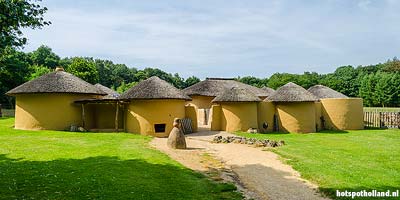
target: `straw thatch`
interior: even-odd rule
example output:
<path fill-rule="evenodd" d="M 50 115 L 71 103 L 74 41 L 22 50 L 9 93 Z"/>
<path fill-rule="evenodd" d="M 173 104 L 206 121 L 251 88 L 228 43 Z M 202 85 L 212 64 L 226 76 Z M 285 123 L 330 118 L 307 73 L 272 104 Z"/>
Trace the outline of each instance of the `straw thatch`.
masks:
<path fill-rule="evenodd" d="M 215 97 L 223 93 L 225 90 L 230 89 L 233 87 L 236 87 L 245 89 L 260 97 L 265 97 L 273 94 L 268 91 L 249 85 L 239 82 L 233 79 L 221 78 L 207 78 L 206 80 L 202 81 L 191 86 L 183 90 L 184 93 L 190 96 L 197 96 L 195 95 L 204 96 L 208 96 Z"/>
<path fill-rule="evenodd" d="M 347 96 L 328 87 L 321 85 L 316 85 L 311 87 L 307 90 L 319 99 L 332 98 L 348 98 Z"/>
<path fill-rule="evenodd" d="M 266 98 L 266 101 L 279 102 L 304 102 L 315 101 L 318 99 L 314 95 L 309 92 L 302 87 L 294 83 L 290 82 L 285 85 L 280 87 L 270 96 Z"/>
<path fill-rule="evenodd" d="M 212 102 L 258 102 L 262 100 L 257 96 L 248 90 L 247 90 L 243 88 L 233 87 L 229 89 L 227 89 L 222 93 L 213 99 Z"/>
<path fill-rule="evenodd" d="M 274 93 L 276 91 L 273 89 L 265 86 L 261 88 L 263 90 L 269 93 L 270 94 Z"/>
<path fill-rule="evenodd" d="M 26 94 L 33 93 L 68 93 L 85 94 L 106 95 L 106 93 L 100 90 L 96 87 L 89 83 L 69 73 L 63 71 L 59 69 L 60 70 L 46 74 L 35 79 L 25 83 L 11 90 L 6 93 L 8 95 Z"/>
<path fill-rule="evenodd" d="M 93 86 L 95 86 L 102 91 L 108 95 L 104 96 L 103 97 L 102 99 L 117 99 L 120 95 L 120 94 L 113 90 L 107 87 L 102 85 L 99 83 L 98 83 Z"/>
<path fill-rule="evenodd" d="M 191 100 L 191 98 L 183 93 L 182 91 L 176 88 L 167 82 L 155 76 L 154 76 L 140 82 L 139 83 L 128 90 L 120 96 L 120 99 L 174 99 Z"/>

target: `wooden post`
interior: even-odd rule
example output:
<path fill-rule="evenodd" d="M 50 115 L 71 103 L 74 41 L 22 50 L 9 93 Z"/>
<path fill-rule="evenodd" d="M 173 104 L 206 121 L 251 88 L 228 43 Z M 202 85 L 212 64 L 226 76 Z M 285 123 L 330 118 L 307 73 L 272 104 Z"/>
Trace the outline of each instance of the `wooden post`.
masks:
<path fill-rule="evenodd" d="M 125 110 L 124 112 L 125 108 L 125 104 L 121 104 L 122 106 L 122 111 L 121 109 L 122 115 L 122 127 L 124 132 L 126 132 L 126 124 L 125 126 L 126 122 L 125 119 L 126 121 Z"/>
<path fill-rule="evenodd" d="M 118 131 L 118 127 L 119 123 L 117 122 L 119 122 L 118 117 L 119 119 L 119 103 L 117 100 L 116 104 L 116 108 L 115 123 L 115 128 L 117 133 Z"/>
<path fill-rule="evenodd" d="M 85 105 L 86 104 L 82 103 L 82 127 L 85 128 Z"/>

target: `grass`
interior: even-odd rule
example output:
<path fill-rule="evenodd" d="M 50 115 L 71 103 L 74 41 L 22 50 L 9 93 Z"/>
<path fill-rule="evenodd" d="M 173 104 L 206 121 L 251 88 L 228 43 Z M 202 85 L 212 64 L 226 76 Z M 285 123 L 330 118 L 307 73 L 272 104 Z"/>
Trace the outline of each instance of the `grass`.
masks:
<path fill-rule="evenodd" d="M 366 112 L 400 112 L 400 108 L 398 107 L 365 107 L 362 109 Z"/>
<path fill-rule="evenodd" d="M 342 132 L 325 132 L 306 134 L 284 134 L 280 133 L 266 134 L 252 134 L 240 132 L 235 134 L 245 137 L 263 139 L 284 140 L 286 145 L 272 150 L 283 157 L 293 168 L 300 172 L 302 177 L 318 184 L 321 191 L 331 197 L 336 198 L 335 195 L 336 190 L 360 191 L 361 190 L 380 190 L 384 191 L 388 190 L 395 191 L 400 189 L 400 130 L 395 130 L 365 130 Z"/>
<path fill-rule="evenodd" d="M 219 183 L 212 181 L 203 175 L 188 169 L 174 161 L 164 154 L 148 146 L 151 137 L 122 133 L 76 133 L 56 131 L 24 131 L 12 129 L 14 118 L 0 118 L 0 199 L 242 199 L 241 194 L 237 193 L 234 186 L 230 184 Z"/>

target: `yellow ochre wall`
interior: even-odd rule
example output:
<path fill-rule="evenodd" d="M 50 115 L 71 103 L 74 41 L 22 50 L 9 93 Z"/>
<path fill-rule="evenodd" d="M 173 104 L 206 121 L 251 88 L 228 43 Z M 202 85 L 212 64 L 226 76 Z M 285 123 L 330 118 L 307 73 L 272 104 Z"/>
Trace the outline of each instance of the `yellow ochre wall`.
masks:
<path fill-rule="evenodd" d="M 196 110 L 195 106 L 188 105 L 186 106 L 185 107 L 185 116 L 186 118 L 190 118 L 191 119 L 192 129 L 193 132 L 197 132 L 198 129 L 197 118 Z"/>
<path fill-rule="evenodd" d="M 221 129 L 221 106 L 219 105 L 212 105 L 210 113 L 210 117 L 211 121 L 210 130 L 213 131 L 220 131 Z"/>
<path fill-rule="evenodd" d="M 94 98 L 98 96 L 94 95 L 86 95 L 54 93 L 45 94 L 25 94 L 16 96 L 15 125 L 15 129 L 32 130 L 65 130 L 69 129 L 70 125 L 77 125 L 81 126 L 82 119 L 81 116 L 81 106 L 72 103 L 76 100 L 87 98 Z"/>
<path fill-rule="evenodd" d="M 192 101 L 187 102 L 187 105 L 190 105 L 195 107 L 195 109 L 197 116 L 197 123 L 202 125 L 206 124 L 210 124 L 209 123 L 211 119 L 210 116 L 205 124 L 205 117 L 204 110 L 198 110 L 201 109 L 210 109 L 212 105 L 212 103 L 211 101 L 216 97 L 203 96 L 193 95 L 195 96 L 191 96 L 192 100 Z"/>
<path fill-rule="evenodd" d="M 337 99 L 321 99 L 322 111 L 322 115 L 325 120 L 325 125 L 326 129 L 337 130 L 355 130 L 364 128 L 363 119 L 363 103 L 362 99 L 358 98 L 340 98 L 342 99 L 337 98 Z"/>
<path fill-rule="evenodd" d="M 279 125 L 279 132 L 285 132 L 302 133 L 315 132 L 316 128 L 315 116 L 316 118 L 315 109 L 315 102 L 286 102 L 284 103 L 276 103 L 276 113 L 278 117 Z"/>
<path fill-rule="evenodd" d="M 250 128 L 258 128 L 257 111 L 257 102 L 224 102 L 220 104 L 221 106 L 221 130 L 229 132 L 242 131 L 246 131 Z"/>
<path fill-rule="evenodd" d="M 263 101 L 258 103 L 258 128 L 259 132 L 269 132 L 273 131 L 273 126 L 274 126 L 273 122 L 275 111 L 275 105 L 271 102 L 270 102 Z M 263 128 L 263 124 L 265 121 L 268 125 L 268 127 L 266 130 Z"/>
<path fill-rule="evenodd" d="M 316 131 L 319 131 L 324 129 L 326 127 L 322 127 L 325 125 L 323 125 L 321 120 L 322 112 L 322 106 L 321 102 L 315 102 L 315 117 L 316 127 Z"/>
<path fill-rule="evenodd" d="M 102 103 L 104 104 L 86 104 L 85 107 L 86 114 L 85 121 L 85 128 L 88 129 L 113 129 L 116 127 L 115 126 L 116 104 L 106 104 Z M 123 106 L 120 105 L 119 110 L 119 116 L 118 121 L 119 119 L 118 127 L 119 129 L 123 128 L 123 123 L 124 117 L 123 115 L 124 111 Z"/>
<path fill-rule="evenodd" d="M 150 135 L 158 137 L 167 137 L 172 129 L 173 123 L 174 118 L 185 118 L 185 100 L 134 100 L 127 106 L 126 119 L 126 131 L 134 133 L 139 133 L 143 135 Z M 166 124 L 165 132 L 161 133 L 155 133 L 154 124 Z"/>

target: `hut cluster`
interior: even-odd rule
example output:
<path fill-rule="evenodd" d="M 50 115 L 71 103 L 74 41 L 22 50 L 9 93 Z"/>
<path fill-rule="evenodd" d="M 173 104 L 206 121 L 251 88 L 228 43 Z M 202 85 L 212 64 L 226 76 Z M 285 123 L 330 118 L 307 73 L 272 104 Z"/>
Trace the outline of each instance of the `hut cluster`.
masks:
<path fill-rule="evenodd" d="M 238 131 L 261 132 L 287 132 L 306 133 L 329 129 L 330 130 L 348 130 L 363 129 L 363 110 L 362 99 L 358 98 L 350 98 L 325 86 L 317 85 L 312 87 L 307 90 L 293 83 L 289 83 L 279 88 L 275 91 L 270 88 L 258 88 L 238 82 L 232 79 L 217 79 L 207 79 L 183 90 L 193 100 L 187 103 L 194 107 L 197 112 L 198 124 L 204 126 L 210 126 L 211 130 L 221 130 L 231 132 Z"/>
<path fill-rule="evenodd" d="M 66 72 L 59 67 L 55 71 L 23 84 L 6 93 L 16 97 L 15 128 L 29 130 L 68 130 L 71 126 L 83 128 L 90 131 L 122 131 L 160 137 L 167 137 L 173 127 L 172 123 L 176 117 L 189 123 L 190 130 L 196 131 L 199 126 L 205 126 L 213 130 L 230 131 L 244 131 L 251 130 L 261 132 L 275 131 L 290 132 L 313 132 L 324 129 L 344 130 L 349 129 L 362 129 L 362 99 L 350 98 L 329 88 L 322 86 L 315 86 L 307 90 L 293 83 L 289 83 L 275 91 L 269 88 L 258 88 L 229 79 L 209 78 L 183 90 L 179 90 L 167 82 L 156 77 L 152 77 L 139 83 L 120 95 L 111 89 L 99 84 L 93 85 L 82 80 Z"/>

